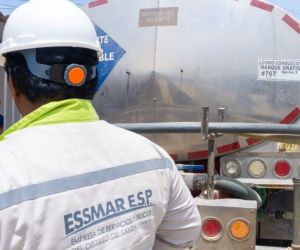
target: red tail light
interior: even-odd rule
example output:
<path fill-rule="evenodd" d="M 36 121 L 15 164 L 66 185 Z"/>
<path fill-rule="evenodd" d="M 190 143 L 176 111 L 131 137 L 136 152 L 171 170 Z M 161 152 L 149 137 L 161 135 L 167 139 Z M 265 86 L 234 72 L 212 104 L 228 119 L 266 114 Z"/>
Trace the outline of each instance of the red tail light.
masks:
<path fill-rule="evenodd" d="M 204 238 L 208 240 L 215 240 L 219 239 L 222 235 L 222 226 L 220 222 L 216 219 L 214 218 L 211 218 L 204 220 L 202 226 L 202 231 L 201 233 Z"/>
<path fill-rule="evenodd" d="M 279 177 L 288 177 L 290 175 L 291 171 L 291 167 L 289 163 L 285 160 L 280 160 L 276 162 L 274 166 L 274 171 L 275 175 L 277 175 Z"/>

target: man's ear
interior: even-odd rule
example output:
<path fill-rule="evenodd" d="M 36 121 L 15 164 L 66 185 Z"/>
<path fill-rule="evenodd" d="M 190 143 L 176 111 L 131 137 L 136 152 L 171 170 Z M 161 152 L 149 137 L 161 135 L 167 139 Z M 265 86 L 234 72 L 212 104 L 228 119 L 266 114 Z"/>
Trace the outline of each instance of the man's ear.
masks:
<path fill-rule="evenodd" d="M 13 99 L 17 98 L 17 96 L 18 98 L 20 94 L 19 92 L 16 88 L 14 84 L 10 73 L 7 76 L 7 80 L 11 93 Z"/>
<path fill-rule="evenodd" d="M 12 98 L 19 112 L 22 116 L 24 116 L 33 111 L 32 105 L 25 96 L 23 93 L 18 90 L 15 85 L 11 76 L 11 74 L 8 74 L 7 76 L 7 80 L 11 95 Z"/>

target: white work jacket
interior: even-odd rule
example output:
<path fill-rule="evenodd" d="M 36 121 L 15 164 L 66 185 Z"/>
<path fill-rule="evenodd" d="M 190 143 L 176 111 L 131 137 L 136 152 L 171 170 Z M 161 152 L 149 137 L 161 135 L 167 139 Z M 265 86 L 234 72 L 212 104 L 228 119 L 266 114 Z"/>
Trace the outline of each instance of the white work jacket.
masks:
<path fill-rule="evenodd" d="M 53 250 L 68 249 L 72 250 L 103 249 L 116 250 L 121 249 L 140 250 L 177 248 L 190 246 L 200 233 L 200 217 L 189 191 L 177 171 L 174 163 L 165 151 L 144 137 L 111 125 L 104 121 L 32 126 L 17 131 L 6 136 L 4 141 L 0 142 L 0 250 Z M 154 242 L 159 239 L 157 247 L 153 247 Z"/>

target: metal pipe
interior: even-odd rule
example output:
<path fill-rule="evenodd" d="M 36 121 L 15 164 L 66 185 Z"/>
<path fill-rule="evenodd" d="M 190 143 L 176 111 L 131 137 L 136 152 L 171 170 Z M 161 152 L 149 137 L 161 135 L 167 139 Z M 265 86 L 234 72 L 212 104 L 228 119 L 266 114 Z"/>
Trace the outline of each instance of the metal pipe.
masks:
<path fill-rule="evenodd" d="M 218 110 L 218 122 L 224 122 L 225 114 L 225 108 L 224 107 L 220 107 Z"/>
<path fill-rule="evenodd" d="M 201 134 L 202 140 L 207 140 L 208 138 L 208 123 L 209 111 L 209 107 L 202 107 L 202 117 L 201 130 Z"/>
<path fill-rule="evenodd" d="M 208 167 L 207 171 L 208 175 L 208 183 L 207 187 L 208 199 L 214 199 L 214 182 L 215 164 L 215 151 L 214 153 L 215 145 L 213 137 L 208 140 Z"/>
<path fill-rule="evenodd" d="M 294 186 L 293 193 L 293 236 L 292 249 L 295 250 L 300 250 L 300 179 L 293 179 Z"/>
<path fill-rule="evenodd" d="M 274 124 L 250 123 L 227 123 L 211 122 L 208 126 L 208 134 L 213 133 L 244 133 L 267 134 L 275 134 L 296 135 L 300 135 L 300 125 Z M 163 122 L 161 123 L 129 123 L 115 124 L 115 125 L 134 132 L 141 133 L 201 133 L 202 123 L 198 122 Z"/>
<path fill-rule="evenodd" d="M 219 109 L 218 107 L 218 122 L 224 122 L 225 114 L 225 109 L 224 107 L 220 107 Z M 214 135 L 218 136 L 217 137 L 223 136 L 223 133 L 218 133 Z"/>
<path fill-rule="evenodd" d="M 129 93 L 130 81 L 130 73 L 131 75 L 130 71 L 126 71 L 127 76 L 126 89 L 125 104 L 125 111 L 127 111 L 128 105 L 128 97 Z"/>
<path fill-rule="evenodd" d="M 189 190 L 195 190 L 195 176 L 197 176 L 193 173 L 189 173 L 181 172 L 180 174 Z"/>

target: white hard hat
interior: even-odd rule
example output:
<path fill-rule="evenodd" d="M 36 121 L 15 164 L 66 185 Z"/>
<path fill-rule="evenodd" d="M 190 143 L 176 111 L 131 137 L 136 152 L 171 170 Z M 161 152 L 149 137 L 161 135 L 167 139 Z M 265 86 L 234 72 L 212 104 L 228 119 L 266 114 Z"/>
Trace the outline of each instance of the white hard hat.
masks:
<path fill-rule="evenodd" d="M 19 7 L 10 15 L 4 28 L 3 37 L 0 47 L 0 54 L 2 55 L 9 52 L 38 48 L 53 47 L 76 47 L 92 49 L 101 53 L 102 52 L 99 41 L 97 37 L 94 25 L 85 13 L 75 5 L 67 0 L 30 0 L 29 2 L 24 4 Z"/>

